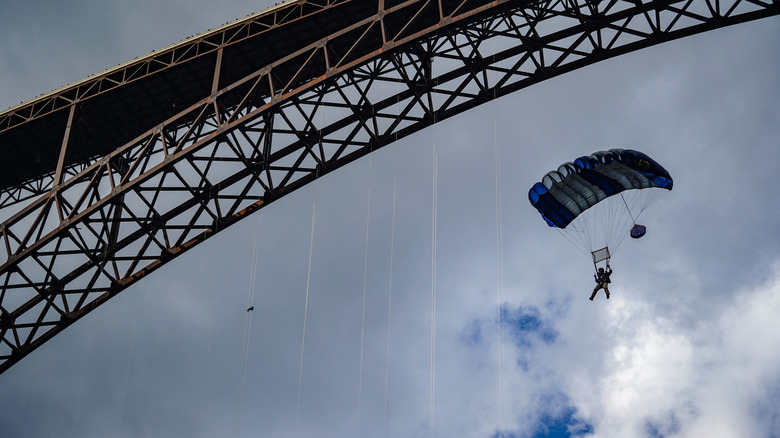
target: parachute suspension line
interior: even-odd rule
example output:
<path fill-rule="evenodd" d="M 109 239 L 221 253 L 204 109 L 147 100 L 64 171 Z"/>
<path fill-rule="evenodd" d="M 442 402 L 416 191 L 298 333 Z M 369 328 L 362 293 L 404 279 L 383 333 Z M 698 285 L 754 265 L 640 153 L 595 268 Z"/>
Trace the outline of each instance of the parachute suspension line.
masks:
<path fill-rule="evenodd" d="M 310 245 L 308 259 L 307 278 L 305 295 L 303 323 L 300 360 L 296 410 L 296 416 L 294 436 L 296 438 L 299 427 L 299 421 L 302 381 L 303 363 L 305 347 L 306 327 L 310 286 L 310 281 L 313 249 L 314 235 L 316 220 L 316 194 L 313 206 L 312 215 L 312 223 L 310 237 Z"/>
<path fill-rule="evenodd" d="M 497 115 L 494 115 L 494 146 L 495 168 L 496 213 L 496 280 L 497 298 L 498 346 L 498 412 L 499 430 L 503 430 L 503 358 L 502 335 L 502 289 L 503 267 L 503 258 L 501 210 L 501 188 L 500 155 L 498 131 Z"/>
<path fill-rule="evenodd" d="M 612 215 L 607 212 L 599 211 L 599 209 L 594 209 L 592 208 L 585 212 L 591 214 L 585 217 L 591 220 L 591 226 L 587 233 L 589 237 L 589 244 L 588 248 L 591 252 L 590 256 L 594 264 L 594 270 L 597 270 L 597 264 L 594 252 L 602 249 L 602 245 L 609 247 L 608 241 L 609 228 L 608 228 Z M 599 235 L 603 237 L 600 240 L 598 237 Z M 601 226 L 600 230 L 597 229 Z"/>
<path fill-rule="evenodd" d="M 652 187 L 645 189 L 641 190 L 637 190 L 637 196 L 635 196 L 635 203 L 639 205 L 639 212 L 637 215 L 637 220 L 639 215 L 669 192 L 665 189 Z"/>
<path fill-rule="evenodd" d="M 606 246 L 610 252 L 610 257 L 614 255 L 624 240 L 631 225 L 637 221 L 641 212 L 664 193 L 664 189 L 632 190 L 619 193 L 620 197 L 616 196 L 610 197 L 602 201 L 599 208 L 590 208 L 580 214 L 577 218 L 564 229 L 557 229 L 559 233 L 566 238 L 585 255 L 592 259 L 592 252 Z"/>
<path fill-rule="evenodd" d="M 622 225 L 625 220 L 625 215 L 621 215 L 623 207 L 616 200 L 610 204 L 611 210 L 609 213 L 604 212 L 603 214 L 609 214 L 604 222 L 608 223 L 608 227 L 605 231 L 607 246 L 609 252 L 609 256 L 606 260 L 606 264 L 609 264 L 610 260 L 617 250 L 623 240 L 623 236 L 625 235 L 625 227 Z"/>
<path fill-rule="evenodd" d="M 596 221 L 591 221 L 591 216 L 595 214 L 591 211 L 584 211 L 577 219 L 577 220 L 571 223 L 564 229 L 556 228 L 556 229 L 579 250 L 588 257 L 591 257 L 590 251 L 593 249 L 593 244 L 590 239 L 593 234 L 591 229 Z"/>
<path fill-rule="evenodd" d="M 591 251 L 594 249 L 594 244 L 593 237 L 597 235 L 595 231 L 599 223 L 601 223 L 599 216 L 598 211 L 591 209 L 585 212 L 583 231 L 582 235 L 588 249 Z"/>
<path fill-rule="evenodd" d="M 613 256 L 617 250 L 625 239 L 631 226 L 637 224 L 638 219 L 642 212 L 658 199 L 663 193 L 664 189 L 652 188 L 648 188 L 640 190 L 631 190 L 619 193 L 623 204 L 617 209 L 622 211 L 624 207 L 628 213 L 628 218 L 617 211 L 613 214 L 616 222 L 612 228 L 613 232 L 619 234 L 611 239 L 614 243 L 612 252 Z M 636 215 L 632 212 L 637 211 Z"/>
<path fill-rule="evenodd" d="M 387 317 L 386 361 L 385 384 L 385 393 L 384 408 L 386 431 L 386 436 L 389 437 L 389 368 L 391 333 L 391 320 L 393 275 L 394 261 L 394 244 L 396 213 L 397 181 L 399 162 L 399 150 L 396 142 L 396 160 L 393 179 L 393 190 L 392 207 L 391 230 L 390 261 L 388 288 Z"/>
<path fill-rule="evenodd" d="M 627 202 L 623 197 L 623 193 L 620 194 L 629 212 L 638 210 L 636 216 L 631 215 L 632 224 L 636 224 L 639 217 L 644 211 L 656 202 L 667 193 L 667 189 L 653 187 L 637 190 L 632 190 L 625 192 L 629 199 Z M 616 248 L 623 242 L 627 233 L 623 232 L 619 241 Z M 625 231 L 625 229 L 630 228 L 627 222 L 619 227 L 621 231 Z"/>
<path fill-rule="evenodd" d="M 633 215 L 624 197 L 622 192 L 620 193 L 619 194 L 621 199 L 627 210 L 629 215 L 634 223 L 636 223 L 636 220 Z"/>
<path fill-rule="evenodd" d="M 622 219 L 620 213 L 624 207 L 616 202 L 614 197 L 611 197 L 602 202 L 605 208 L 601 209 L 597 208 L 593 209 L 597 217 L 596 222 L 602 225 L 601 235 L 603 236 L 603 243 L 609 252 L 609 257 L 605 260 L 608 265 L 609 259 L 614 253 L 616 249 L 615 240 L 618 237 L 614 234 L 619 231 L 620 227 L 616 227 L 617 223 Z M 601 242 L 597 248 L 591 248 L 595 250 L 601 249 Z M 594 267 L 597 271 L 596 261 L 594 259 Z"/>
<path fill-rule="evenodd" d="M 436 248 L 437 240 L 438 205 L 437 180 L 438 164 L 436 150 L 436 145 L 434 142 L 433 149 L 432 214 L 431 267 L 432 271 L 431 278 L 431 290 L 430 349 L 430 402 L 429 433 L 431 438 L 435 435 L 435 389 L 436 367 L 436 324 L 437 258 Z"/>
<path fill-rule="evenodd" d="M 357 415 L 357 436 L 360 437 L 361 427 L 362 401 L 362 383 L 363 373 L 364 351 L 366 313 L 367 280 L 369 240 L 370 218 L 371 195 L 372 155 L 369 154 L 369 169 L 368 174 L 369 182 L 367 192 L 366 215 L 365 245 L 364 258 L 364 267 L 363 290 L 362 304 L 361 327 L 360 355 L 359 362 L 358 406 Z"/>
<path fill-rule="evenodd" d="M 569 229 L 562 229 L 555 227 L 554 229 L 562 236 L 567 240 L 580 252 L 587 257 L 591 257 L 591 254 L 584 250 L 583 247 L 588 247 L 588 245 L 584 244 L 580 238 L 579 242 L 576 237 L 581 234 L 578 234 L 570 224 L 569 227 L 572 227 L 572 231 L 566 231 Z"/>
<path fill-rule="evenodd" d="M 602 222 L 605 226 L 604 233 L 607 246 L 610 252 L 610 256 L 614 253 L 622 240 L 618 237 L 624 235 L 624 230 L 621 224 L 625 217 L 626 216 L 620 214 L 624 205 L 628 213 L 633 219 L 630 209 L 626 203 L 622 192 L 619 194 L 623 204 L 621 205 L 615 201 L 608 204 L 610 208 L 608 212 L 602 212 L 607 216 L 602 218 Z M 609 263 L 609 259 L 607 259 L 607 263 Z"/>
<path fill-rule="evenodd" d="M 636 224 L 636 218 L 630 210 L 634 203 L 630 206 L 627 202 L 622 191 L 619 195 L 622 201 L 622 205 L 616 201 L 612 204 L 617 204 L 614 208 L 611 217 L 613 222 L 611 225 L 611 229 L 612 233 L 609 237 L 611 245 L 611 255 L 615 254 L 627 235 L 631 225 L 628 222 L 628 218 L 632 224 Z M 628 215 L 628 217 L 619 213 L 625 208 Z"/>
<path fill-rule="evenodd" d="M 584 217 L 583 226 L 581 230 L 580 235 L 585 243 L 587 248 L 592 251 L 594 247 L 591 237 L 595 235 L 594 231 L 598 223 L 599 223 L 597 215 L 598 216 L 597 212 L 591 211 L 586 211 Z"/>

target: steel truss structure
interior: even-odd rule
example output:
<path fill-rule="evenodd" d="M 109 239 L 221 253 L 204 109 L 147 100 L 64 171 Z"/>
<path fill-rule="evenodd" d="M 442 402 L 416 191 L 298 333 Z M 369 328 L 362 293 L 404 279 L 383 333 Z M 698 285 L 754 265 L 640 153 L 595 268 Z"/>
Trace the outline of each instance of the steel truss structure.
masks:
<path fill-rule="evenodd" d="M 75 321 L 175 257 L 278 198 L 381 147 L 476 106 L 541 81 L 608 58 L 681 37 L 780 13 L 778 0 L 552 0 L 548 1 L 422 0 L 301 0 L 288 2 L 51 93 L 0 114 L 0 211 L 4 220 L 0 227 L 0 373 L 6 370 Z"/>

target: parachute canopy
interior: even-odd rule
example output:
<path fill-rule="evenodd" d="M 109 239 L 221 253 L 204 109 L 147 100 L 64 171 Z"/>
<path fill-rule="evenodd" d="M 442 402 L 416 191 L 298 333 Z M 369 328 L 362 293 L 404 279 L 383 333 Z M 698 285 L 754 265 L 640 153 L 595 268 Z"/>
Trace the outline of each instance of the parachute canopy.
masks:
<path fill-rule="evenodd" d="M 630 234 L 634 238 L 641 238 L 646 232 L 645 226 L 637 224 L 636 220 L 643 211 L 666 193 L 672 190 L 673 180 L 668 171 L 654 160 L 645 154 L 634 150 L 612 149 L 594 153 L 563 164 L 543 177 L 541 181 L 534 184 L 529 191 L 529 201 L 539 212 L 548 225 L 558 230 L 587 255 L 593 259 L 594 265 L 603 261 L 607 263 L 625 237 Z"/>
<path fill-rule="evenodd" d="M 657 188 L 672 190 L 673 180 L 668 171 L 654 160 L 645 154 L 634 150 L 612 149 L 595 153 L 563 164 L 557 169 L 546 174 L 540 182 L 535 183 L 529 192 L 529 200 L 551 227 L 565 228 L 581 213 L 607 198 L 627 190 L 636 189 Z"/>

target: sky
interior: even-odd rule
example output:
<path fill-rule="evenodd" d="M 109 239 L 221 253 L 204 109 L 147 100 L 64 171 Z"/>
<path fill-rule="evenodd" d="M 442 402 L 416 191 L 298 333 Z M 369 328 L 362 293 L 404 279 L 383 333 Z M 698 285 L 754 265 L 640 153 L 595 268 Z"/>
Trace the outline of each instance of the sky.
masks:
<path fill-rule="evenodd" d="M 682 39 L 622 56 L 551 79 L 452 118 L 371 154 L 270 205 L 173 261 L 80 320 L 0 376 L 0 437 L 252 437 L 681 437 L 780 437 L 780 235 L 776 181 L 780 163 L 780 19 L 770 18 Z M 0 19 L 0 107 L 6 108 L 229 21 L 269 7 L 273 2 L 139 1 L 6 1 Z M 641 216 L 648 235 L 624 242 L 612 261 L 611 299 L 587 300 L 593 286 L 591 261 L 545 223 L 527 201 L 527 190 L 548 171 L 579 156 L 610 148 L 640 149 L 664 165 L 674 177 L 675 189 Z"/>

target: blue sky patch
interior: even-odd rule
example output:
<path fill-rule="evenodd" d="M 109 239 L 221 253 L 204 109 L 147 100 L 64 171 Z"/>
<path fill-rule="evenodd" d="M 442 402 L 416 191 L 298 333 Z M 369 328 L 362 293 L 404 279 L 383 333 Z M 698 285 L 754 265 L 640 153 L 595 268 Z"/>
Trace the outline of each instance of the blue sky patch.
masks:
<path fill-rule="evenodd" d="M 584 419 L 578 416 L 576 408 L 570 405 L 568 397 L 564 394 L 557 392 L 552 395 L 542 398 L 546 399 L 541 404 L 542 412 L 538 418 L 537 423 L 530 433 L 521 433 L 517 431 L 497 431 L 489 438 L 567 438 L 584 437 L 590 435 L 594 432 L 593 426 Z M 556 404 L 563 403 L 562 407 L 556 409 Z"/>
<path fill-rule="evenodd" d="M 538 308 L 528 306 L 520 306 L 512 308 L 505 304 L 501 308 L 501 313 L 502 327 L 513 343 L 521 348 L 530 348 L 533 340 L 538 339 L 547 344 L 552 344 L 557 338 L 558 334 L 554 329 L 550 321 L 542 317 Z"/>
<path fill-rule="evenodd" d="M 558 334 L 550 320 L 542 316 L 539 308 L 531 306 L 519 306 L 514 308 L 504 303 L 500 309 L 501 324 L 503 336 L 513 344 L 522 349 L 530 349 L 534 342 L 540 341 L 546 344 L 552 344 L 557 340 Z M 492 341 L 491 337 L 497 338 L 497 321 L 493 319 L 475 319 L 465 326 L 460 337 L 462 342 L 473 347 L 487 345 Z"/>
<path fill-rule="evenodd" d="M 780 438 L 780 412 L 778 412 L 777 406 L 780 405 L 780 379 L 776 379 L 775 381 L 764 386 L 764 393 L 750 405 L 751 412 L 755 419 L 756 424 L 761 425 L 763 429 L 767 431 L 767 437 L 774 438 Z"/>
<path fill-rule="evenodd" d="M 534 438 L 559 438 L 582 437 L 593 433 L 594 430 L 592 425 L 576 415 L 576 409 L 568 405 L 564 410 L 556 415 L 543 414 L 540 420 L 540 424 L 531 436 Z"/>
<path fill-rule="evenodd" d="M 649 419 L 646 420 L 644 428 L 648 437 L 653 438 L 664 438 L 676 435 L 680 430 L 680 420 L 674 411 L 669 411 L 666 415 L 659 418 Z"/>

